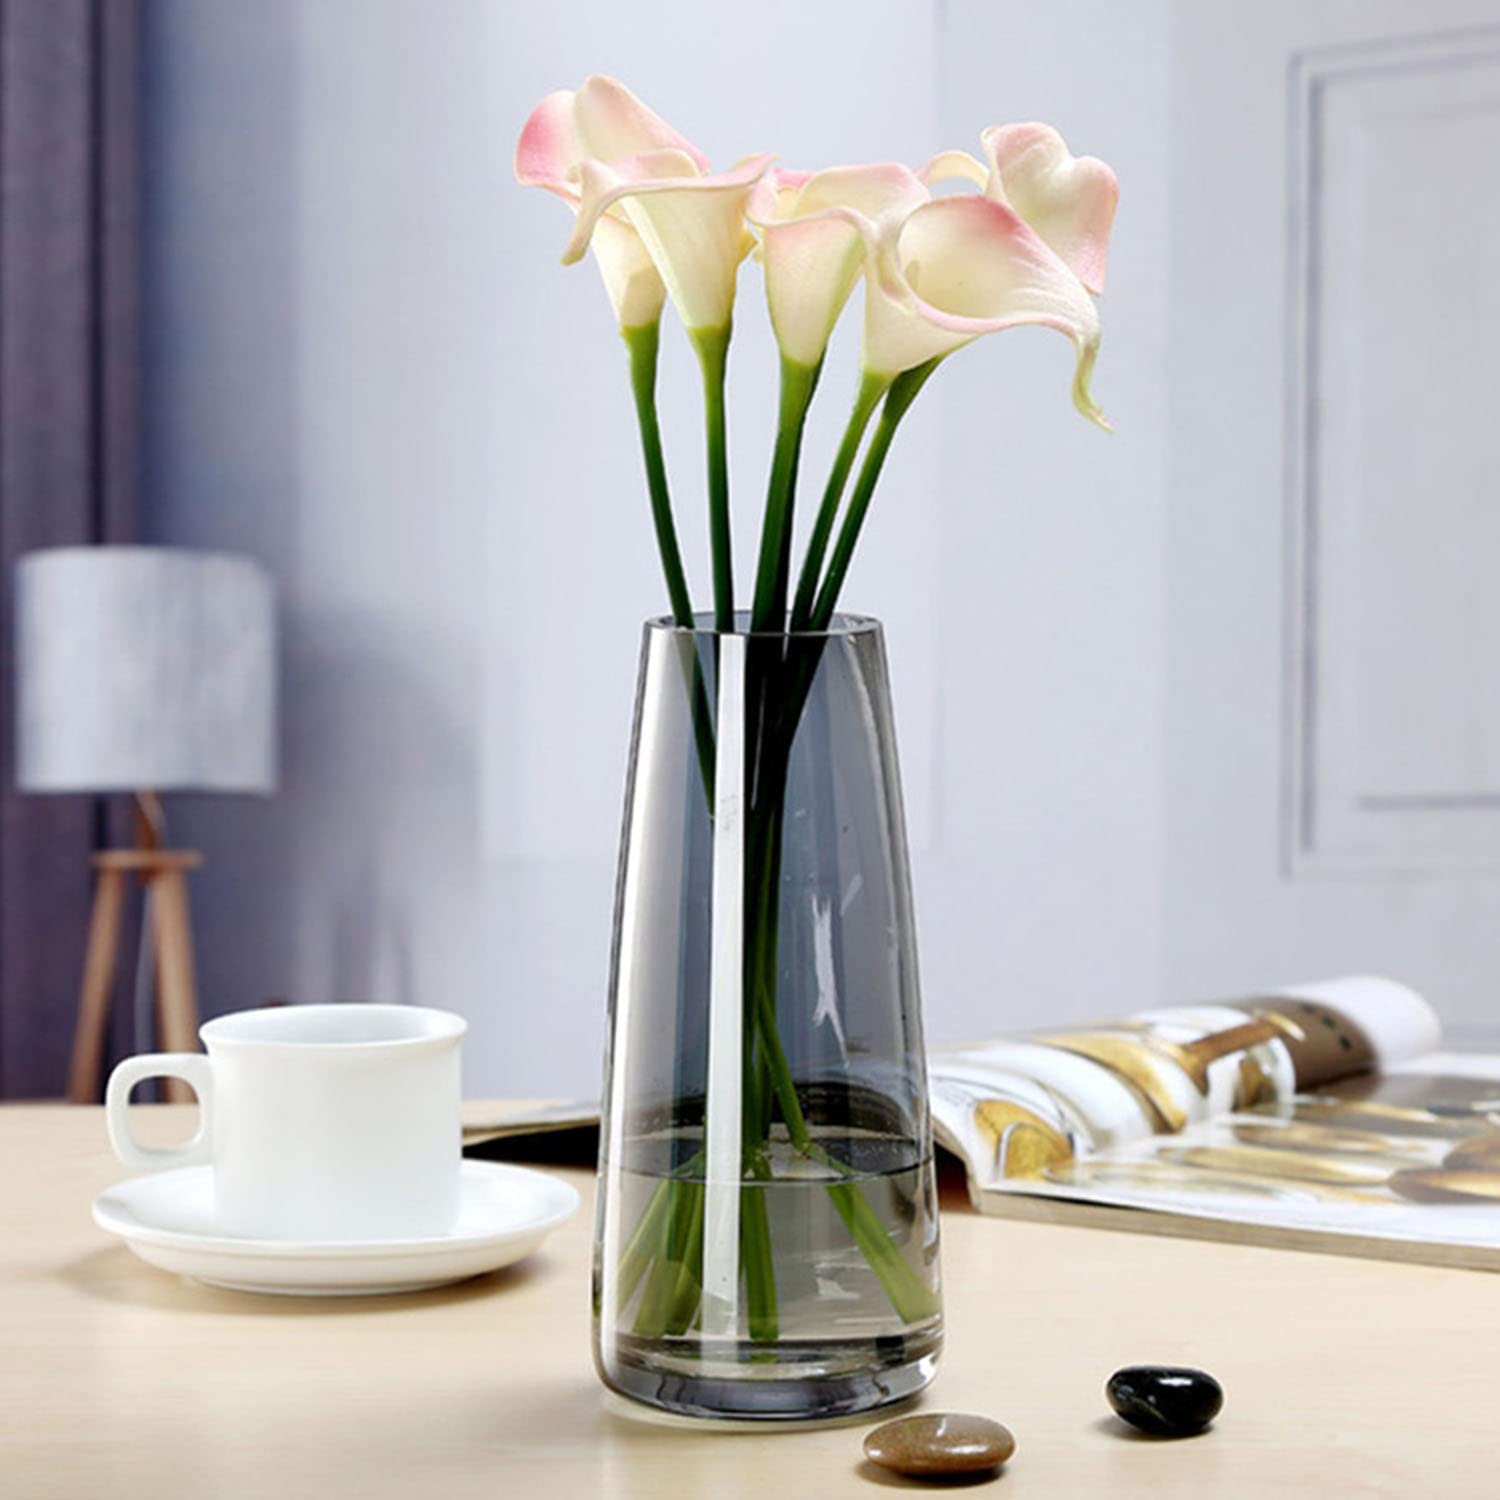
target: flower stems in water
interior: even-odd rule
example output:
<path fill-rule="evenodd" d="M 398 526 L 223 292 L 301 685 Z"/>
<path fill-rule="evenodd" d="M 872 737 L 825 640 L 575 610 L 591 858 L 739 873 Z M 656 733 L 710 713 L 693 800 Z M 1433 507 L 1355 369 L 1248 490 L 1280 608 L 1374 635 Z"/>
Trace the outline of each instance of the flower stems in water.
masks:
<path fill-rule="evenodd" d="M 794 1150 L 847 1179 L 854 1171 L 818 1144 L 807 1124 L 776 1023 L 776 918 L 763 909 L 756 927 L 756 983 L 747 990 L 747 1003 L 752 1006 L 759 1050 Z M 935 1297 L 892 1242 L 881 1219 L 856 1182 L 827 1183 L 829 1196 L 898 1313 L 908 1322 L 918 1322 L 936 1312 Z M 784 782 L 773 784 L 759 839 L 752 843 L 754 869 L 773 912 L 778 903 Z"/>
<path fill-rule="evenodd" d="M 680 1335 L 690 1327 L 700 1299 L 703 1245 L 702 1230 L 706 1191 L 702 1182 L 688 1180 L 667 1184 L 673 1211 L 668 1213 L 662 1227 L 660 1251 L 651 1263 L 633 1329 L 640 1336 Z"/>
<path fill-rule="evenodd" d="M 903 1321 L 909 1324 L 917 1324 L 934 1315 L 938 1309 L 938 1299 L 931 1289 L 920 1280 L 892 1241 L 880 1219 L 856 1182 L 828 1184 L 827 1191 L 838 1213 Z"/>
<path fill-rule="evenodd" d="M 678 1185 L 673 1181 L 661 1181 L 657 1186 L 620 1257 L 617 1282 L 619 1303 L 623 1306 L 629 1303 L 653 1259 L 661 1250 L 664 1227 L 673 1207 L 673 1189 Z"/>
<path fill-rule="evenodd" d="M 825 1191 L 896 1311 L 907 1322 L 920 1322 L 936 1313 L 936 1297 L 899 1250 L 849 1167 L 816 1141 L 802 1108 L 776 1022 L 776 975 L 781 840 L 784 811 L 784 750 L 772 749 L 780 772 L 767 777 L 761 805 L 752 809 L 747 830 L 745 1096 L 743 1114 L 743 1183 L 740 1189 L 740 1265 L 744 1283 L 746 1325 L 753 1343 L 774 1343 L 780 1332 L 774 1258 L 765 1189 L 774 1179 L 770 1158 L 769 1100 L 774 1097 L 792 1149 L 842 1180 L 824 1182 Z M 623 1306 L 645 1282 L 632 1327 L 637 1336 L 651 1338 L 681 1334 L 691 1326 L 702 1294 L 702 1239 L 705 1193 L 703 1181 L 682 1175 L 658 1184 L 621 1256 L 618 1285 Z M 702 1169 L 701 1152 L 679 1169 L 683 1174 Z"/>
<path fill-rule="evenodd" d="M 745 1278 L 748 1328 L 752 1342 L 773 1342 L 780 1336 L 772 1245 L 764 1189 L 747 1186 L 742 1188 L 740 1205 L 741 1262 Z M 749 1152 L 746 1172 L 758 1181 L 769 1182 L 772 1178 L 771 1166 L 762 1151 Z"/>

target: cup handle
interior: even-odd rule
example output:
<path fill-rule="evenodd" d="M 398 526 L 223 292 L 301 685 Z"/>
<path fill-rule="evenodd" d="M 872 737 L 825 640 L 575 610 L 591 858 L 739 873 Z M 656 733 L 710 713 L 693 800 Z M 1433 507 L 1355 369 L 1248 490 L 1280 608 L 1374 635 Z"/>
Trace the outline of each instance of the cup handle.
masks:
<path fill-rule="evenodd" d="M 107 1130 L 114 1152 L 123 1164 L 151 1171 L 209 1163 L 212 1159 L 210 1131 L 212 1072 L 209 1057 L 198 1053 L 145 1054 L 125 1059 L 114 1068 L 108 1081 L 105 1100 Z M 182 1145 L 163 1148 L 145 1147 L 136 1140 L 128 1122 L 129 1095 L 136 1082 L 155 1077 L 177 1078 L 187 1083 L 197 1095 L 201 1114 L 197 1132 Z"/>

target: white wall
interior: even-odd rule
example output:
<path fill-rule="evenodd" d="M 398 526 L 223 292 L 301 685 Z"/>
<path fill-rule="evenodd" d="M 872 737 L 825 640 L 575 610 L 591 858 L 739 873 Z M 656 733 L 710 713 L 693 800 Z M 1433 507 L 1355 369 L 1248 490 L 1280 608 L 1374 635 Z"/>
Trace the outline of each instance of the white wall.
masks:
<path fill-rule="evenodd" d="M 1500 302 L 1489 263 L 1471 253 L 1500 230 L 1492 184 L 1500 165 L 1500 4 L 1495 0 L 1266 0 L 1227 23 L 1216 8 L 1177 0 L 1174 115 L 1194 126 L 1174 134 L 1174 232 L 1181 254 L 1172 281 L 1185 309 L 1172 328 L 1172 516 L 1168 542 L 1169 799 L 1164 971 L 1171 990 L 1191 993 L 1359 970 L 1391 973 L 1422 990 L 1441 1011 L 1449 1035 L 1494 1047 L 1500 1039 L 1500 706 L 1493 669 L 1500 448 L 1489 408 L 1500 365 Z"/>
<path fill-rule="evenodd" d="M 926 155 L 1004 118 L 1046 117 L 1118 167 L 1125 185 L 1097 388 L 1119 431 L 1107 440 L 1070 411 L 1067 347 L 1053 335 L 1016 334 L 966 351 L 916 408 L 882 491 L 847 598 L 888 620 L 912 825 L 929 1031 L 937 1040 L 1155 999 L 1159 964 L 1166 139 L 1166 5 L 1077 0 L 1040 11 L 981 3 L 771 3 L 729 30 L 722 8 L 652 3 L 541 6 L 348 0 L 227 7 L 210 0 L 154 0 L 150 13 L 149 508 L 154 539 L 244 548 L 268 562 L 282 587 L 286 732 L 282 791 L 269 805 L 183 804 L 175 830 L 210 856 L 196 891 L 206 1009 L 236 1008 L 270 997 L 404 999 L 453 1006 L 471 1018 L 471 1093 L 591 1093 L 598 1084 L 614 859 L 639 618 L 661 607 L 620 351 L 593 268 L 559 269 L 564 211 L 509 181 L 512 141 L 534 99 L 596 70 L 618 73 L 719 160 L 773 148 L 790 164 Z M 774 366 L 755 269 L 746 268 L 732 378 L 734 475 L 740 522 L 753 520 L 768 450 Z M 664 420 L 690 562 L 704 579 L 695 377 L 676 335 L 666 347 Z M 825 379 L 807 466 L 816 475 L 846 403 L 853 341 L 845 338 Z"/>

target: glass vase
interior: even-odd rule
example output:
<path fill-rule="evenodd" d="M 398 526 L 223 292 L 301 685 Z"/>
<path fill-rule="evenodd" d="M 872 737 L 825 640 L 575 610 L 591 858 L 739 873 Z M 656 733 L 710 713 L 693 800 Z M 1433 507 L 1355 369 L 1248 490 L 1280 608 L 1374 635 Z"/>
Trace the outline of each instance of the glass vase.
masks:
<path fill-rule="evenodd" d="M 873 619 L 840 616 L 821 634 L 721 633 L 650 621 L 644 631 L 617 893 L 594 1263 L 594 1348 L 600 1375 L 613 1390 L 663 1409 L 700 1416 L 795 1419 L 848 1414 L 904 1399 L 931 1379 L 942 1337 L 936 1198 L 905 828 L 882 629 Z"/>

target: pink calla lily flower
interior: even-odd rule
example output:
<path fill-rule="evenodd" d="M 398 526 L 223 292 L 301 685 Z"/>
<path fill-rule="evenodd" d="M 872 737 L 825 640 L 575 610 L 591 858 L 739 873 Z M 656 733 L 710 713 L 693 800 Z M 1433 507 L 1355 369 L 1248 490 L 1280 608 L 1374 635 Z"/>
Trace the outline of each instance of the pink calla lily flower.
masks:
<path fill-rule="evenodd" d="M 596 226 L 615 205 L 622 205 L 646 246 L 684 325 L 691 330 L 726 328 L 731 320 L 739 264 L 755 244 L 745 227 L 745 204 L 750 192 L 775 159 L 770 154 L 749 157 L 723 173 L 701 174 L 693 157 L 681 150 L 666 147 L 612 162 L 584 161 L 580 174 L 582 200 L 571 240 L 563 256 L 565 265 L 583 257 Z"/>
<path fill-rule="evenodd" d="M 950 353 L 983 334 L 1029 324 L 1053 328 L 1071 339 L 1078 354 L 1073 393 L 1078 410 L 1103 427 L 1109 426 L 1087 388 L 1101 336 L 1097 312 L 1083 283 L 1014 209 L 979 193 L 933 199 L 910 214 L 898 229 L 882 238 L 868 286 L 864 335 L 864 363 L 869 372 L 893 376 Z"/>
<path fill-rule="evenodd" d="M 990 127 L 981 136 L 987 163 L 959 149 L 938 154 L 915 174 L 926 191 L 940 181 L 958 179 L 973 183 L 981 193 L 930 199 L 897 225 L 885 224 L 872 252 L 865 322 L 865 365 L 876 374 L 893 375 L 946 354 L 981 334 L 1022 325 L 1050 326 L 1072 339 L 1078 353 L 1073 396 L 1081 413 L 1108 427 L 1087 386 L 1099 344 L 1099 321 L 1090 296 L 1103 290 L 1109 233 L 1118 196 L 1116 177 L 1107 165 L 1092 157 L 1072 157 L 1058 131 L 1040 123 Z"/>
<path fill-rule="evenodd" d="M 679 149 L 691 158 L 701 173 L 710 171 L 710 161 L 695 145 L 647 106 L 625 85 L 607 75 L 591 75 L 571 97 L 573 117 L 585 156 L 608 161 L 656 149 Z"/>
<path fill-rule="evenodd" d="M 1011 207 L 1035 230 L 1094 295 L 1103 293 L 1108 240 L 1118 199 L 1118 182 L 1112 169 L 1095 157 L 1072 157 L 1061 135 L 1051 125 L 1027 123 L 988 127 L 980 136 L 987 161 L 982 163 L 963 150 L 946 151 L 933 158 L 917 173 L 925 184 L 954 179 L 970 180 L 992 199 Z"/>
<path fill-rule="evenodd" d="M 620 329 L 651 326 L 659 320 L 667 290 L 650 254 L 623 210 L 618 208 L 597 225 L 591 243 Z M 526 122 L 515 153 L 515 174 L 520 184 L 545 188 L 570 206 L 576 215 L 583 201 L 577 178 L 584 153 L 573 123 L 573 91 L 558 91 L 544 98 Z"/>
<path fill-rule="evenodd" d="M 1104 286 L 1108 240 L 1118 200 L 1118 182 L 1112 169 L 1095 157 L 1072 157 L 1058 131 L 1044 124 L 1029 123 L 990 127 L 981 136 L 989 166 L 985 194 L 1012 207 L 1058 255 L 1092 294 L 1101 294 Z"/>
<path fill-rule="evenodd" d="M 745 215 L 761 236 L 758 254 L 764 268 L 770 316 L 782 355 L 804 366 L 814 367 L 822 358 L 830 336 L 866 260 L 867 252 L 930 196 L 914 172 L 899 164 L 834 167 L 814 173 L 777 171 L 761 179 L 749 199 Z"/>
<path fill-rule="evenodd" d="M 523 130 L 516 157 L 517 179 L 552 190 L 576 207 L 575 228 L 563 258 L 573 264 L 593 245 L 622 326 L 650 307 L 651 283 L 642 273 L 640 256 L 643 252 L 689 330 L 726 328 L 730 322 L 739 263 L 754 243 L 744 225 L 745 199 L 774 159 L 769 154 L 747 158 L 725 173 L 711 173 L 707 158 L 618 81 L 594 75 L 577 90 L 550 94 L 533 112 Z"/>

